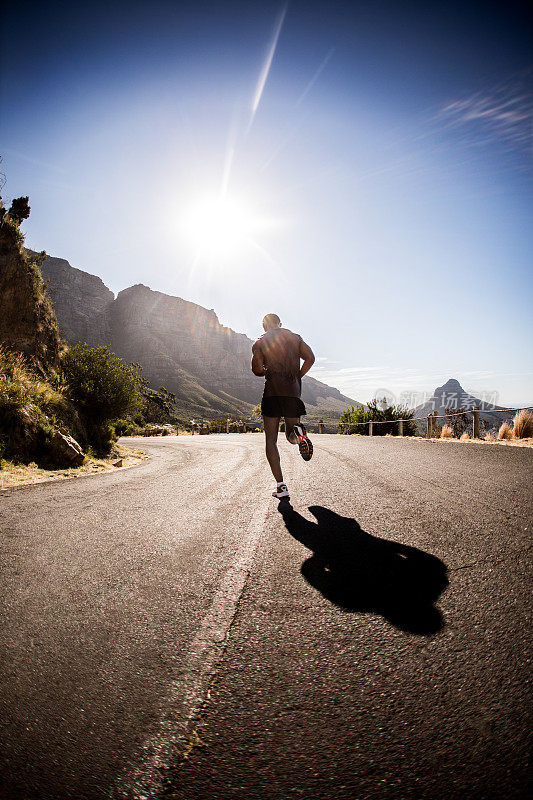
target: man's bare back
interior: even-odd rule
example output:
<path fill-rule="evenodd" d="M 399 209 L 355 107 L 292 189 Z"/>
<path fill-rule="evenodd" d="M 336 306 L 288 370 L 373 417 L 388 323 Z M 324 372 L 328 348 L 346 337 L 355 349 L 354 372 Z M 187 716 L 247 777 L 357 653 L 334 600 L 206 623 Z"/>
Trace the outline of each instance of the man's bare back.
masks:
<path fill-rule="evenodd" d="M 283 480 L 277 443 L 280 418 L 285 418 L 285 434 L 290 443 L 299 445 L 300 452 L 304 460 L 310 460 L 314 449 L 299 418 L 307 413 L 301 398 L 301 380 L 311 367 L 315 359 L 311 349 L 298 334 L 282 327 L 278 315 L 270 314 L 263 319 L 264 334 L 252 346 L 252 370 L 256 376 L 265 376 L 265 387 L 261 404 L 266 440 L 266 455 L 277 483 L 277 488 L 273 495 L 279 498 L 290 496 Z"/>

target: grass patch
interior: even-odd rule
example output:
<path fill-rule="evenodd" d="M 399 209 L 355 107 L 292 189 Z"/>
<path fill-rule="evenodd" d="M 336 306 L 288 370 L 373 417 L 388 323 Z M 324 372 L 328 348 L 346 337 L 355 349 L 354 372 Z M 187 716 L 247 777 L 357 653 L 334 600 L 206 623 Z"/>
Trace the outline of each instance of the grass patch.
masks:
<path fill-rule="evenodd" d="M 8 351 L 0 346 L 0 409 L 14 409 L 23 407 L 30 404 L 52 412 L 63 408 L 65 404 L 65 400 L 61 393 L 54 388 L 51 384 L 38 376 L 29 368 L 25 357 L 21 354 Z"/>
<path fill-rule="evenodd" d="M 513 430 L 507 421 L 504 421 L 500 427 L 498 433 L 498 440 L 509 440 L 513 438 Z"/>
<path fill-rule="evenodd" d="M 520 439 L 533 437 L 533 412 L 527 409 L 523 409 L 515 415 L 513 423 L 513 433 L 515 438 Z"/>

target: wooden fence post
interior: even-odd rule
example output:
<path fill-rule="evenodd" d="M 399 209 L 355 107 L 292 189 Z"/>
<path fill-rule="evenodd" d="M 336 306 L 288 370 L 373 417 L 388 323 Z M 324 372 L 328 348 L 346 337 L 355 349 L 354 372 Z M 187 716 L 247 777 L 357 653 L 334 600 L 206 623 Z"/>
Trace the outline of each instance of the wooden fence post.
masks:
<path fill-rule="evenodd" d="M 369 421 L 369 436 L 373 436 L 373 421 Z"/>
<path fill-rule="evenodd" d="M 398 422 L 398 434 L 399 436 L 403 436 L 403 420 L 400 419 Z"/>
<path fill-rule="evenodd" d="M 480 439 L 480 410 L 479 406 L 474 406 L 473 411 L 473 438 Z"/>
<path fill-rule="evenodd" d="M 428 415 L 427 420 L 427 429 L 426 438 L 430 439 L 432 437 L 433 427 L 433 415 L 432 413 Z"/>
<path fill-rule="evenodd" d="M 226 433 L 229 434 L 230 430 L 229 432 L 230 421 L 228 418 L 226 421 Z"/>
<path fill-rule="evenodd" d="M 323 420 L 319 420 L 318 425 L 318 433 L 321 434 L 323 433 Z"/>

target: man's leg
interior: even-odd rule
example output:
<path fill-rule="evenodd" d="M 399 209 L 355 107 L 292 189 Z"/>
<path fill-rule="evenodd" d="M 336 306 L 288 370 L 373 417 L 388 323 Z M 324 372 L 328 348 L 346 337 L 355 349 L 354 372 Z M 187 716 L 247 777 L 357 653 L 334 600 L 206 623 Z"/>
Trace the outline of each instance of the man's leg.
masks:
<path fill-rule="evenodd" d="M 278 417 L 269 417 L 263 416 L 266 445 L 266 456 L 275 479 L 279 483 L 283 482 L 283 477 L 280 464 L 280 459 L 277 444 L 277 440 L 280 418 Z"/>
<path fill-rule="evenodd" d="M 298 440 L 297 436 L 294 430 L 294 425 L 300 423 L 300 418 L 291 418 L 285 417 L 285 434 L 288 441 L 292 444 L 297 444 Z"/>

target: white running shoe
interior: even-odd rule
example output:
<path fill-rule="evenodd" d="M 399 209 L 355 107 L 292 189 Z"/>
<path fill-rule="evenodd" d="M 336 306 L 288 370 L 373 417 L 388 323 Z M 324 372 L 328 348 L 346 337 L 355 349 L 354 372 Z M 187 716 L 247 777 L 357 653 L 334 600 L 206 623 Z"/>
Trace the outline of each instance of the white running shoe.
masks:
<path fill-rule="evenodd" d="M 277 488 L 272 494 L 273 497 L 280 499 L 284 497 L 289 497 L 289 492 L 285 483 L 281 483 Z"/>

